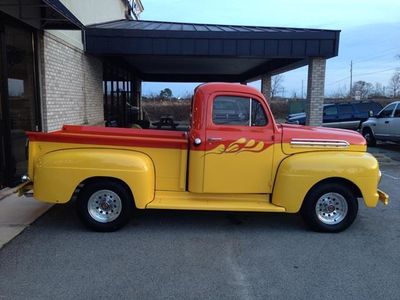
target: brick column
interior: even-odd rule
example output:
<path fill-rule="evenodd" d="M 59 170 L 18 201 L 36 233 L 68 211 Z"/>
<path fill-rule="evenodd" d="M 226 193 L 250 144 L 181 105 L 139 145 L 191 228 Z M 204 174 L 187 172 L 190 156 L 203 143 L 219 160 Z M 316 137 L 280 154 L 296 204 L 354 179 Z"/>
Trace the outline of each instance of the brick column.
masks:
<path fill-rule="evenodd" d="M 266 74 L 261 77 L 261 92 L 267 100 L 269 102 L 270 102 L 271 90 L 272 85 L 271 82 L 271 76 L 270 74 Z"/>
<path fill-rule="evenodd" d="M 307 98 L 308 102 L 307 109 L 307 118 L 306 123 L 307 125 L 318 126 L 322 125 L 323 117 L 324 92 L 325 78 L 326 60 L 322 58 L 312 58 L 309 63 L 308 74 Z"/>

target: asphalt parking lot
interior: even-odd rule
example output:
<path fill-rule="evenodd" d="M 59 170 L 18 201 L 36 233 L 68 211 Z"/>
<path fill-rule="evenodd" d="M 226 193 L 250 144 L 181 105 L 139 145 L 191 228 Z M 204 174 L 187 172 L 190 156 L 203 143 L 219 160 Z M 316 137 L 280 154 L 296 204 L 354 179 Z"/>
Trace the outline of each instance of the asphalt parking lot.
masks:
<path fill-rule="evenodd" d="M 135 299 L 357 299 L 400 299 L 400 206 L 399 202 L 400 182 L 400 146 L 382 145 L 370 151 L 380 159 L 383 173 L 381 188 L 392 196 L 390 204 L 371 209 L 361 205 L 357 220 L 347 231 L 337 234 L 321 234 L 308 231 L 298 215 L 207 212 L 148 211 L 138 214 L 127 227 L 115 233 L 97 233 L 89 231 L 81 225 L 76 216 L 73 205 L 56 206 L 38 220 L 0 251 L 0 299 L 99 299 L 106 298 Z"/>

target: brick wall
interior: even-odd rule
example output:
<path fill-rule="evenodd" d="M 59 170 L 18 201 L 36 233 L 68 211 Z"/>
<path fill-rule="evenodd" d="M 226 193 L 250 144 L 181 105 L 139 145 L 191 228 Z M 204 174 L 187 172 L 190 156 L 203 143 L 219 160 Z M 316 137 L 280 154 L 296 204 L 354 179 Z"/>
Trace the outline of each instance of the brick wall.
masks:
<path fill-rule="evenodd" d="M 45 32 L 42 37 L 41 42 L 41 68 L 42 90 L 42 109 L 43 131 L 52 131 L 60 129 L 65 124 L 87 124 L 92 125 L 99 124 L 103 124 L 104 120 L 102 79 L 102 62 L 96 58 L 85 54 L 79 49 L 71 45 L 49 33 Z"/>
<path fill-rule="evenodd" d="M 323 117 L 324 91 L 325 79 L 326 60 L 322 58 L 314 58 L 310 60 L 308 71 L 308 75 L 307 98 L 308 102 L 307 115 L 307 125 L 318 126 L 322 125 Z"/>

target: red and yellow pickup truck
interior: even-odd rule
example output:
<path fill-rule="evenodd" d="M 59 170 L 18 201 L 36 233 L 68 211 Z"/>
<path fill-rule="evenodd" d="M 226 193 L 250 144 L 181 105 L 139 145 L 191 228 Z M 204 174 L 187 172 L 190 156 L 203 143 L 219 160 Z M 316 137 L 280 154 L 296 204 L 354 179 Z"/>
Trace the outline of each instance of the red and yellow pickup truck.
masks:
<path fill-rule="evenodd" d="M 318 231 L 337 232 L 345 229 L 353 223 L 358 211 L 358 198 L 362 198 L 367 207 L 375 207 L 380 199 L 386 205 L 389 197 L 377 189 L 381 176 L 377 160 L 366 151 L 366 142 L 359 133 L 343 130 L 276 123 L 266 100 L 260 92 L 248 86 L 224 83 L 208 83 L 196 88 L 192 103 L 191 123 L 188 132 L 144 129 L 107 128 L 84 126 L 64 126 L 62 130 L 50 133 L 29 132 L 29 164 L 27 181 L 21 192 L 33 188 L 36 200 L 52 203 L 65 203 L 76 197 L 78 213 L 84 223 L 94 230 L 109 231 L 118 229 L 128 221 L 134 208 L 143 209 L 209 210 L 290 213 L 300 213 L 311 228 Z"/>

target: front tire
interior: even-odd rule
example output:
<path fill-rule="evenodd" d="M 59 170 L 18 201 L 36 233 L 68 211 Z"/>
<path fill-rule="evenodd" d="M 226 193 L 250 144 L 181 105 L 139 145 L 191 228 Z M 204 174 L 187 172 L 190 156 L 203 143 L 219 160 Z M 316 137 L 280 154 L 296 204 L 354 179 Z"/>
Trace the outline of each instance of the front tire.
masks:
<path fill-rule="evenodd" d="M 348 228 L 354 221 L 358 212 L 358 203 L 357 198 L 352 189 L 345 185 L 337 183 L 325 183 L 313 188 L 307 195 L 301 210 L 301 214 L 305 222 L 312 230 L 320 232 L 339 232 Z"/>
<path fill-rule="evenodd" d="M 117 230 L 124 226 L 129 221 L 132 214 L 133 206 L 133 200 L 130 191 L 121 183 L 114 181 L 100 180 L 86 184 L 78 194 L 77 209 L 78 214 L 83 223 L 88 227 L 96 231 L 108 232 Z"/>
<path fill-rule="evenodd" d="M 372 147 L 376 146 L 376 139 L 371 129 L 369 128 L 364 128 L 362 134 L 365 139 L 367 143 L 367 145 Z"/>

